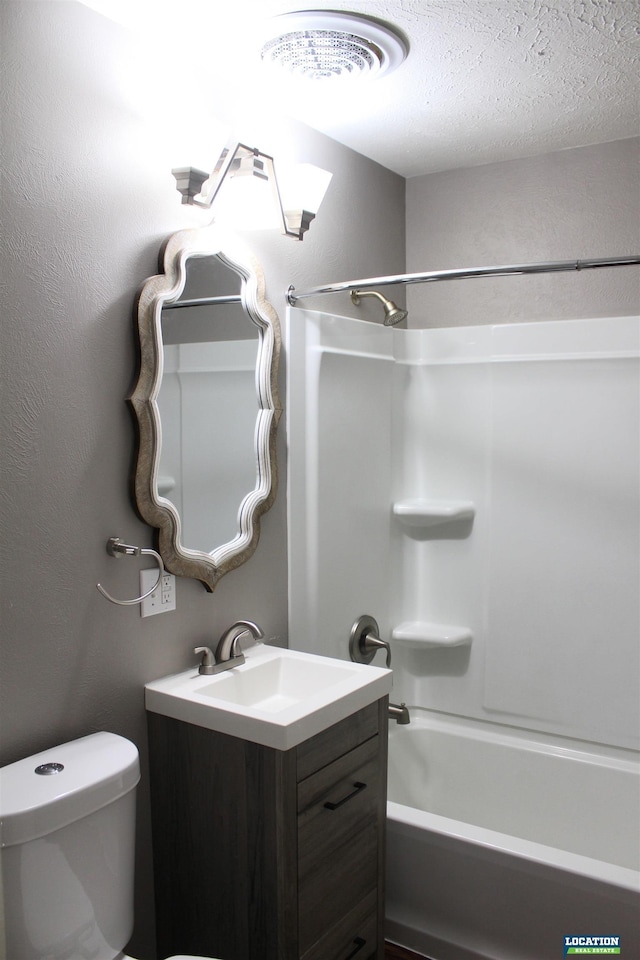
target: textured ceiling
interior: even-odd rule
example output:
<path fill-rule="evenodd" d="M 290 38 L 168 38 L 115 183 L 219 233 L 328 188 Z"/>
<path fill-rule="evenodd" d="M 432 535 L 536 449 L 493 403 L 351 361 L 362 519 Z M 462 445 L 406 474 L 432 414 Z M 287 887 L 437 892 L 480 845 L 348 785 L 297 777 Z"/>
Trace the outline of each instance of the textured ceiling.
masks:
<path fill-rule="evenodd" d="M 300 4 L 292 0 L 240 0 L 172 3 L 155 0 L 151 7 L 135 0 L 86 0 L 97 9 L 120 7 L 120 18 L 132 24 L 143 9 L 148 32 L 151 17 L 157 30 L 165 23 L 175 35 L 178 9 L 181 28 L 207 38 L 206 71 L 229 88 L 230 77 L 235 77 L 268 102 L 404 176 L 521 157 L 549 151 L 640 135 L 640 5 L 638 0 L 364 0 L 322 0 Z M 339 88 L 320 81 L 312 90 L 306 82 L 288 80 L 277 85 L 260 74 L 255 41 L 265 17 L 304 8 L 358 11 L 391 24 L 405 36 L 410 48 L 409 56 L 395 72 L 372 81 Z"/>

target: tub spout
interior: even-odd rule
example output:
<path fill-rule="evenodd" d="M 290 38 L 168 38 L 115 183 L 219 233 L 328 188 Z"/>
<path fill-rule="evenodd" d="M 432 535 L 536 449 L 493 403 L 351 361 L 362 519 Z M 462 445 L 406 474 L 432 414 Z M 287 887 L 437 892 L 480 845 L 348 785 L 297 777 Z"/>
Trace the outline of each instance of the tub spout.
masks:
<path fill-rule="evenodd" d="M 389 702 L 388 715 L 390 720 L 395 720 L 398 724 L 405 725 L 410 723 L 410 717 L 409 710 L 404 702 L 399 705 L 390 703 Z"/>

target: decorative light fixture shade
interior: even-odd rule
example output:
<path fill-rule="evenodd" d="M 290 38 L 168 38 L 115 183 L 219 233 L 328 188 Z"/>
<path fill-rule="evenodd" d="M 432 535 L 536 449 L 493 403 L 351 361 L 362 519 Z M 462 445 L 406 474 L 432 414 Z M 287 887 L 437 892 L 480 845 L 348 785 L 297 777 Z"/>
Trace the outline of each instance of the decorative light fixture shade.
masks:
<path fill-rule="evenodd" d="M 286 182 L 284 203 L 276 175 L 273 157 L 238 142 L 234 147 L 224 149 L 211 176 L 192 167 L 172 169 L 183 203 L 210 208 L 215 203 L 226 178 L 245 181 L 246 187 L 270 186 L 272 209 L 277 212 L 283 234 L 301 240 L 318 211 L 332 175 L 310 164 L 304 164 L 291 168 Z M 258 197 L 254 188 L 252 200 L 250 190 L 243 190 L 244 197 L 241 205 L 239 194 L 233 201 L 227 196 L 225 206 L 225 219 L 234 219 L 236 228 L 259 229 L 265 226 L 264 196 Z M 256 214 L 252 224 L 248 215 L 247 206 Z"/>
<path fill-rule="evenodd" d="M 380 76 L 398 67 L 408 55 L 408 45 L 390 26 L 357 14 L 313 10 L 285 14 L 273 18 L 269 24 L 270 34 L 261 47 L 261 57 L 265 64 L 281 68 L 301 77 L 315 80 L 335 78 L 358 78 Z"/>
<path fill-rule="evenodd" d="M 304 163 L 287 168 L 280 184 L 282 206 L 289 230 L 295 233 L 304 233 L 308 228 L 311 221 L 316 216 L 332 178 L 332 174 L 310 163 Z"/>

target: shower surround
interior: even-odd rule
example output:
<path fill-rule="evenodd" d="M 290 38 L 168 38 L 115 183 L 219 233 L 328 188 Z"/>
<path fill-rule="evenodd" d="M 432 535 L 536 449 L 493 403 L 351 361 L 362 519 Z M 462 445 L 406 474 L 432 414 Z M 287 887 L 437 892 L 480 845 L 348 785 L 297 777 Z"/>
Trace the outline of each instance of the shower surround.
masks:
<path fill-rule="evenodd" d="M 640 521 L 640 320 L 626 317 L 439 329 L 399 330 L 328 314 L 289 310 L 289 437 L 290 645 L 347 658 L 350 626 L 363 612 L 372 615 L 391 644 L 395 700 L 408 702 L 413 725 L 394 729 L 390 741 L 388 935 L 439 960 L 546 960 L 562 955 L 564 935 L 620 935 L 624 954 L 640 952 L 638 923 L 640 783 L 638 760 Z"/>

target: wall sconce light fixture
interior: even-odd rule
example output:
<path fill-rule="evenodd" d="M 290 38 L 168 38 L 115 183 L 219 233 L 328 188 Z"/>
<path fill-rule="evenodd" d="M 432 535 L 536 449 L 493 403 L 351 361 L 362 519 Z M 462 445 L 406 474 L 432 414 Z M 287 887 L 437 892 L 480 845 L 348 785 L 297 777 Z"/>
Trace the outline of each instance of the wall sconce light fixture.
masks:
<path fill-rule="evenodd" d="M 224 148 L 212 174 L 190 167 L 172 169 L 177 187 L 182 196 L 182 203 L 211 208 L 218 196 L 226 178 L 251 178 L 252 183 L 262 181 L 270 186 L 274 205 L 278 212 L 282 230 L 285 235 L 301 240 L 316 215 L 330 181 L 333 175 L 310 164 L 303 164 L 293 168 L 281 187 L 276 176 L 274 158 L 254 148 L 238 143 L 233 147 Z"/>

